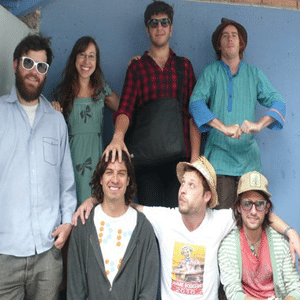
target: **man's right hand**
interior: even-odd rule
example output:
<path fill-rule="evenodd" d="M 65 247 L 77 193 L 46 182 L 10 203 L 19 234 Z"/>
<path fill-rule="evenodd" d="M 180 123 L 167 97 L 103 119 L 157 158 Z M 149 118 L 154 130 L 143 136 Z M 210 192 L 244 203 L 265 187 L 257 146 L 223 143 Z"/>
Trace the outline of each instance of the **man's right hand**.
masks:
<path fill-rule="evenodd" d="M 232 125 L 224 125 L 223 133 L 227 136 L 233 138 L 233 139 L 237 139 L 241 138 L 242 132 L 240 128 L 239 124 L 234 124 Z"/>
<path fill-rule="evenodd" d="M 52 101 L 51 104 L 56 111 L 62 112 L 63 110 L 59 102 L 57 101 Z"/>
<path fill-rule="evenodd" d="M 240 124 L 226 125 L 218 119 L 216 118 L 212 120 L 207 124 L 214 128 L 220 131 L 227 136 L 233 138 L 233 139 L 237 139 L 241 138 L 242 132 L 239 125 Z"/>
<path fill-rule="evenodd" d="M 79 216 L 83 225 L 85 224 L 85 220 L 89 218 L 90 213 L 94 206 L 98 203 L 96 199 L 96 198 L 91 197 L 87 199 L 81 204 L 73 215 L 72 220 L 72 225 L 77 226 L 78 222 L 78 218 Z"/>
<path fill-rule="evenodd" d="M 114 136 L 114 137 L 111 142 L 106 148 L 102 156 L 105 156 L 105 161 L 108 162 L 109 157 L 109 153 L 112 152 L 112 157 L 111 162 L 114 163 L 116 155 L 117 152 L 118 154 L 118 160 L 121 164 L 122 160 L 122 150 L 126 152 L 129 158 L 130 156 L 129 152 L 124 142 L 124 140 L 125 139 Z"/>

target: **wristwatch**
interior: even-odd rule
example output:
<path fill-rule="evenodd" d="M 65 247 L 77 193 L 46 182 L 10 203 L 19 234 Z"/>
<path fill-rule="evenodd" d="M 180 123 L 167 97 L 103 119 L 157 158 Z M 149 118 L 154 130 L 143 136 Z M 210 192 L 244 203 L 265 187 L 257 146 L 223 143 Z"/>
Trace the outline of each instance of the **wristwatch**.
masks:
<path fill-rule="evenodd" d="M 293 228 L 289 226 L 283 231 L 283 235 L 286 237 L 287 237 L 287 232 L 292 229 L 293 229 Z"/>

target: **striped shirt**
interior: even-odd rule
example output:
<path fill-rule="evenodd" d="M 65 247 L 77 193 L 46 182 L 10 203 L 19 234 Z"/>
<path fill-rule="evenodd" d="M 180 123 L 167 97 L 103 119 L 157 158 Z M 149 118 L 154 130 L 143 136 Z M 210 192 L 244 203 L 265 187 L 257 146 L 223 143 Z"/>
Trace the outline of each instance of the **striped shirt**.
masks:
<path fill-rule="evenodd" d="M 268 226 L 266 230 L 269 245 L 273 274 L 274 286 L 276 297 L 284 299 L 288 295 L 292 296 L 296 299 L 300 300 L 300 280 L 298 272 L 292 262 L 288 244 L 282 235 L 278 233 Z M 228 300 L 244 300 L 246 296 L 243 289 L 242 282 L 242 259 L 239 228 L 235 228 L 224 238 L 219 249 L 218 255 L 218 259 L 220 270 L 221 281 L 224 286 L 224 289 Z"/>

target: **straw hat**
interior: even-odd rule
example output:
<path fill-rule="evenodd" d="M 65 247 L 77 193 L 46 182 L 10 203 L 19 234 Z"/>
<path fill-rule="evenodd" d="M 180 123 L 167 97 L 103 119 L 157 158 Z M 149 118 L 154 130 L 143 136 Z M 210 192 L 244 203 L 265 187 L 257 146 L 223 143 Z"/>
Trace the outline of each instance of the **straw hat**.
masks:
<path fill-rule="evenodd" d="M 268 190 L 268 181 L 265 176 L 264 176 L 260 173 L 256 171 L 251 171 L 241 176 L 241 177 L 239 181 L 237 192 L 237 196 L 238 195 L 247 191 L 251 191 L 254 190 L 260 191 L 264 193 L 270 198 L 272 197 L 271 193 Z"/>
<path fill-rule="evenodd" d="M 219 204 L 218 199 L 217 191 L 216 190 L 217 180 L 215 171 L 213 167 L 210 163 L 204 156 L 200 156 L 196 161 L 192 163 L 182 162 L 178 163 L 176 168 L 177 174 L 178 179 L 181 184 L 185 170 L 187 166 L 195 169 L 199 171 L 203 176 L 206 180 L 210 188 L 211 194 L 212 192 L 212 197 L 209 203 L 209 208 L 213 208 Z"/>
<path fill-rule="evenodd" d="M 215 50 L 216 51 L 218 51 L 218 40 L 219 36 L 222 32 L 225 27 L 229 25 L 232 25 L 236 27 L 238 31 L 241 35 L 245 43 L 245 48 L 247 44 L 247 32 L 245 28 L 242 25 L 235 21 L 229 19 L 223 18 L 221 20 L 221 24 L 217 27 L 212 36 L 212 43 Z"/>

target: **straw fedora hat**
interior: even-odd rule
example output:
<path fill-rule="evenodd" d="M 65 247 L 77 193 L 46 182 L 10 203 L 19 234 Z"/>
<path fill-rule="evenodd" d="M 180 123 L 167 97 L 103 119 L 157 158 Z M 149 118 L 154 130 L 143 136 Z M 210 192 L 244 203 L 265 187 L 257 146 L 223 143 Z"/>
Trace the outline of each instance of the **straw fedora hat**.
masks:
<path fill-rule="evenodd" d="M 211 194 L 212 192 L 212 197 L 210 201 L 209 202 L 209 208 L 213 208 L 219 204 L 218 199 L 217 190 L 216 192 L 217 180 L 215 171 L 213 167 L 210 163 L 204 156 L 200 156 L 195 162 L 191 163 L 186 162 L 182 162 L 178 163 L 176 168 L 177 174 L 178 179 L 181 184 L 183 177 L 183 176 L 185 172 L 185 168 L 188 167 L 194 168 L 200 172 L 206 180 L 210 188 Z"/>

